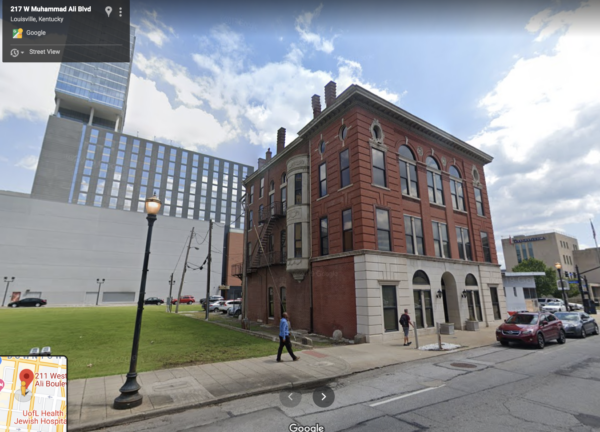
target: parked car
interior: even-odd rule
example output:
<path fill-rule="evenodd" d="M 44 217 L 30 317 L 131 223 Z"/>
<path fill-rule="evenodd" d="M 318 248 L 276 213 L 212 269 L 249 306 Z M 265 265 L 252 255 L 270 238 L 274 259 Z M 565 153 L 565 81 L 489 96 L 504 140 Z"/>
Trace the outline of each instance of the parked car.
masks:
<path fill-rule="evenodd" d="M 43 347 L 40 354 L 42 356 L 51 356 L 51 347 L 47 346 L 45 347 Z"/>
<path fill-rule="evenodd" d="M 224 314 L 227 313 L 228 308 L 230 307 L 235 300 L 223 300 L 219 302 L 219 305 L 218 310 L 222 313 Z"/>
<path fill-rule="evenodd" d="M 542 312 L 549 312 L 553 313 L 558 312 L 565 311 L 567 310 L 564 304 L 565 303 L 555 302 L 548 302 L 550 303 L 546 303 L 542 308 Z"/>
<path fill-rule="evenodd" d="M 180 303 L 185 304 L 192 304 L 195 302 L 195 298 L 193 296 L 189 295 L 184 295 L 179 299 Z M 172 304 L 176 304 L 178 300 L 177 299 L 173 299 L 172 302 Z"/>
<path fill-rule="evenodd" d="M 164 304 L 164 300 L 160 299 L 156 297 L 150 297 L 146 299 L 145 298 L 144 304 L 149 304 L 160 305 Z"/>
<path fill-rule="evenodd" d="M 219 301 L 223 300 L 225 299 L 221 296 L 219 295 L 209 296 L 209 304 L 214 303 L 212 302 Z M 200 305 L 201 303 L 203 307 L 205 302 L 205 297 L 200 300 Z"/>
<path fill-rule="evenodd" d="M 564 305 L 564 301 L 562 299 L 554 298 L 538 298 L 538 303 L 540 310 L 541 310 L 543 306 L 544 306 L 548 303 L 553 302 L 558 302 Z"/>
<path fill-rule="evenodd" d="M 575 336 L 583 338 L 590 334 L 598 335 L 600 332 L 599 327 L 594 318 L 584 312 L 574 311 L 576 312 L 558 312 L 554 315 L 562 321 L 567 336 Z"/>
<path fill-rule="evenodd" d="M 38 356 L 40 354 L 40 350 L 39 347 L 34 347 L 33 349 L 32 347 L 29 353 L 30 356 Z"/>
<path fill-rule="evenodd" d="M 509 318 L 496 329 L 496 339 L 504 346 L 508 346 L 510 342 L 517 342 L 526 344 L 535 345 L 542 350 L 548 340 L 555 340 L 560 344 L 564 344 L 566 340 L 566 334 L 561 321 L 552 314 L 541 312 L 529 312 L 527 313 L 517 313 Z"/>
<path fill-rule="evenodd" d="M 218 301 L 213 302 L 209 304 L 209 312 L 213 312 L 217 311 L 220 305 L 221 301 L 222 300 L 218 300 Z"/>
<path fill-rule="evenodd" d="M 569 303 L 569 307 L 571 311 L 582 310 L 584 309 L 583 305 L 576 303 Z"/>
<path fill-rule="evenodd" d="M 44 306 L 48 303 L 45 299 L 35 298 L 27 298 L 12 302 L 7 305 L 14 308 L 19 307 L 39 307 Z"/>
<path fill-rule="evenodd" d="M 233 316 L 235 318 L 239 317 L 241 314 L 241 300 L 236 300 L 231 302 L 231 306 L 227 309 L 227 313 L 229 316 Z"/>

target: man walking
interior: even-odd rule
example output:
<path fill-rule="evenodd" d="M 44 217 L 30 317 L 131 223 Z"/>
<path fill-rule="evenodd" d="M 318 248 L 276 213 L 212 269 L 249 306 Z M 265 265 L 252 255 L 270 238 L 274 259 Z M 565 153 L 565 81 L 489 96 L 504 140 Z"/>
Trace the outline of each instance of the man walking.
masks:
<path fill-rule="evenodd" d="M 409 341 L 409 329 L 411 325 L 412 325 L 414 329 L 414 324 L 411 322 L 410 317 L 408 314 L 408 309 L 404 309 L 404 313 L 401 316 L 399 322 L 403 329 L 404 335 L 404 345 L 402 346 L 409 346 L 412 342 Z"/>
<path fill-rule="evenodd" d="M 287 312 L 284 312 L 281 319 L 280 324 L 280 331 L 279 335 L 280 343 L 279 350 L 278 348 L 277 362 L 282 362 L 281 357 L 284 345 L 288 352 L 293 359 L 293 361 L 299 360 L 299 357 L 295 356 L 293 352 L 290 338 L 289 333 L 289 325 L 288 323 L 289 317 Z"/>

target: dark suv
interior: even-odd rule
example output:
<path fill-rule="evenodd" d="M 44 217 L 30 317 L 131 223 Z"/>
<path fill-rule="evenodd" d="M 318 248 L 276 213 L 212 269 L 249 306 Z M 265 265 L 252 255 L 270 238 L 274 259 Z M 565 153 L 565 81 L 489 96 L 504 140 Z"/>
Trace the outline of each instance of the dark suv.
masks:
<path fill-rule="evenodd" d="M 560 344 L 564 344 L 566 340 L 566 335 L 561 321 L 552 314 L 543 312 L 539 313 L 525 313 L 521 312 L 513 315 L 497 328 L 496 333 L 496 339 L 504 346 L 508 346 L 510 341 L 534 345 L 541 349 L 545 346 L 546 342 L 550 340 L 555 340 Z"/>

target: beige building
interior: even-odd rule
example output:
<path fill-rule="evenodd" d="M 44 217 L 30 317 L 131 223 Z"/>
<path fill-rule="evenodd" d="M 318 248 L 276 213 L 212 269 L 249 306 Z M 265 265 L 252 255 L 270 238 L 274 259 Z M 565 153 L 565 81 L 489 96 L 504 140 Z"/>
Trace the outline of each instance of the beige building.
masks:
<path fill-rule="evenodd" d="M 577 238 L 554 232 L 550 233 L 535 234 L 526 236 L 520 235 L 502 239 L 502 244 L 506 270 L 510 272 L 517 265 L 524 260 L 530 258 L 534 258 L 542 261 L 549 267 L 553 268 L 557 262 L 562 265 L 563 277 L 570 280 L 575 280 L 575 263 L 574 252 L 579 250 Z"/>
<path fill-rule="evenodd" d="M 600 248 L 587 248 L 589 249 L 579 250 L 573 252 L 575 263 L 579 266 L 579 270 L 582 276 L 586 276 L 590 289 L 592 300 L 600 300 Z"/>

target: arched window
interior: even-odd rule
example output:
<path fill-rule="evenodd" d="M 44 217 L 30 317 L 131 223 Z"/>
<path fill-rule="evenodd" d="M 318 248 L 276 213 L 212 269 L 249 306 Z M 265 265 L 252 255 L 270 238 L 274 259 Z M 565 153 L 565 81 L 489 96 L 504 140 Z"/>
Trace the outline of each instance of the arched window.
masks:
<path fill-rule="evenodd" d="M 401 186 L 402 194 L 411 196 L 418 197 L 418 182 L 415 159 L 414 155 L 409 147 L 403 144 L 399 149 L 400 160 L 399 158 Z"/>
<path fill-rule="evenodd" d="M 420 270 L 417 270 L 413 276 L 413 285 L 430 285 L 430 282 L 427 275 L 424 271 Z"/>
<path fill-rule="evenodd" d="M 427 168 L 427 175 L 428 189 L 429 201 L 440 205 L 444 205 L 443 190 L 441 173 L 437 162 L 432 156 L 428 156 L 426 160 Z"/>
<path fill-rule="evenodd" d="M 474 275 L 470 274 L 469 273 L 466 277 L 465 284 L 467 286 L 478 286 L 478 285 L 477 281 Z"/>
<path fill-rule="evenodd" d="M 452 201 L 453 209 L 458 210 L 465 211 L 464 198 L 463 185 L 461 176 L 459 171 L 455 166 L 451 166 L 449 171 L 450 175 L 450 182 Z"/>

